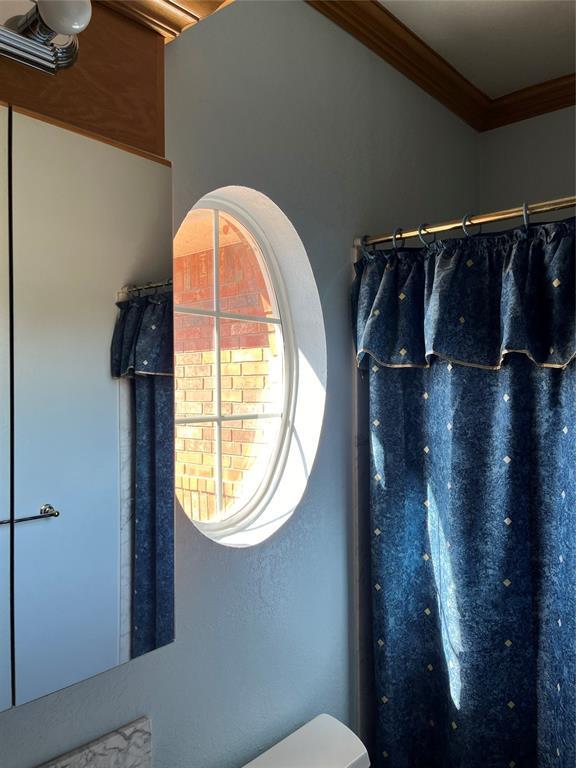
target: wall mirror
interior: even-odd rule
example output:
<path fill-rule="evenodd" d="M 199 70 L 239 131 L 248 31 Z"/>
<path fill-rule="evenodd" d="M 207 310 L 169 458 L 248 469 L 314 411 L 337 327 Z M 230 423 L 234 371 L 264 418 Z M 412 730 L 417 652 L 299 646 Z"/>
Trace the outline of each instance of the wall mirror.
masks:
<path fill-rule="evenodd" d="M 171 173 L 168 164 L 127 151 L 0 106 L 0 389 L 0 709 L 24 703 L 82 680 L 173 640 L 173 490 L 172 311 L 168 280 L 171 274 Z M 124 286 L 139 286 L 159 282 L 158 289 L 118 294 Z"/>

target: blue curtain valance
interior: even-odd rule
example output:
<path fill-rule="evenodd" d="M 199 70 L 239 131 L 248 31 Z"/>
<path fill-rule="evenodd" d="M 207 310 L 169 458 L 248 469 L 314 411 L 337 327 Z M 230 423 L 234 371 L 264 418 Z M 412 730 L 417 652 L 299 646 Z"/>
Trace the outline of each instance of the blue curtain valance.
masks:
<path fill-rule="evenodd" d="M 120 311 L 115 327 L 111 349 L 111 368 L 113 377 L 132 377 L 136 375 L 173 375 L 173 328 L 172 295 L 169 291 L 165 293 L 138 297 L 116 303 Z"/>
<path fill-rule="evenodd" d="M 495 234 L 439 241 L 422 248 L 399 248 L 396 252 L 365 249 L 356 265 L 356 278 L 353 296 L 358 366 L 367 368 L 369 355 L 379 365 L 389 367 L 428 367 L 432 355 L 457 363 L 497 369 L 508 352 L 522 352 L 539 366 L 564 368 L 576 354 L 574 319 L 575 292 L 574 245 L 575 218 L 559 222 L 532 226 Z"/>

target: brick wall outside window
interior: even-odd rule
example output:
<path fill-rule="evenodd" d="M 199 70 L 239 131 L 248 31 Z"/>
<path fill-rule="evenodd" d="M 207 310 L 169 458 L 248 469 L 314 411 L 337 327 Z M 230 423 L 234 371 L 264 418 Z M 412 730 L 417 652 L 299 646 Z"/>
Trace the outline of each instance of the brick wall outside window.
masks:
<path fill-rule="evenodd" d="M 239 416 L 238 420 L 222 424 L 222 470 L 224 515 L 229 514 L 240 498 L 244 501 L 265 472 L 281 419 L 243 419 L 241 415 L 278 413 L 282 406 L 282 340 L 279 325 L 235 319 L 221 319 L 220 324 L 221 366 L 221 405 L 223 414 Z M 214 318 L 175 313 L 175 409 L 177 418 L 215 414 L 215 354 L 213 346 Z M 216 514 L 215 428 L 213 423 L 180 425 L 176 426 L 176 495 L 186 514 L 194 520 L 212 520 Z M 231 243 L 220 249 L 221 310 L 247 315 L 269 316 L 270 304 L 266 284 L 250 244 L 244 241 Z M 213 310 L 211 251 L 174 256 L 174 286 L 175 304 Z"/>

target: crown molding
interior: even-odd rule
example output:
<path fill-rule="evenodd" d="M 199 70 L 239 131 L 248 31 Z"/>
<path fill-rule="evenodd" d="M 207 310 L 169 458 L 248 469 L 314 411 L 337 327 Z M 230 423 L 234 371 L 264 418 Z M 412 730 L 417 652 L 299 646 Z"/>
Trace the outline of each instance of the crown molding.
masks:
<path fill-rule="evenodd" d="M 152 30 L 162 36 L 166 43 L 170 42 L 187 29 L 234 0 L 128 0 L 98 0 L 98 2 Z"/>
<path fill-rule="evenodd" d="M 487 114 L 484 130 L 488 130 L 575 105 L 576 99 L 576 74 L 570 74 L 565 76 L 547 81 L 522 89 L 492 100 Z"/>
<path fill-rule="evenodd" d="M 485 131 L 576 104 L 575 75 L 571 74 L 517 91 L 495 99 L 489 97 L 469 81 L 441 56 L 403 24 L 376 0 L 306 0 L 310 5 L 357 39 L 478 131 Z"/>

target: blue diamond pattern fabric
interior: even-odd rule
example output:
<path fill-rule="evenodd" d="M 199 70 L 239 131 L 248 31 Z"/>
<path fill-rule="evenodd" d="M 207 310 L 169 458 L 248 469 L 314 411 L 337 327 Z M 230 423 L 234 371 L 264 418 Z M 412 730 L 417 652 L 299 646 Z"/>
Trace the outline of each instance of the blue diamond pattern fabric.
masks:
<path fill-rule="evenodd" d="M 576 763 L 576 544 L 576 377 L 574 325 L 574 219 L 504 233 L 438 242 L 424 248 L 379 252 L 366 249 L 357 265 L 353 301 L 358 363 L 369 382 L 372 635 L 373 641 L 377 743 L 371 760 L 378 768 L 572 768 Z"/>

